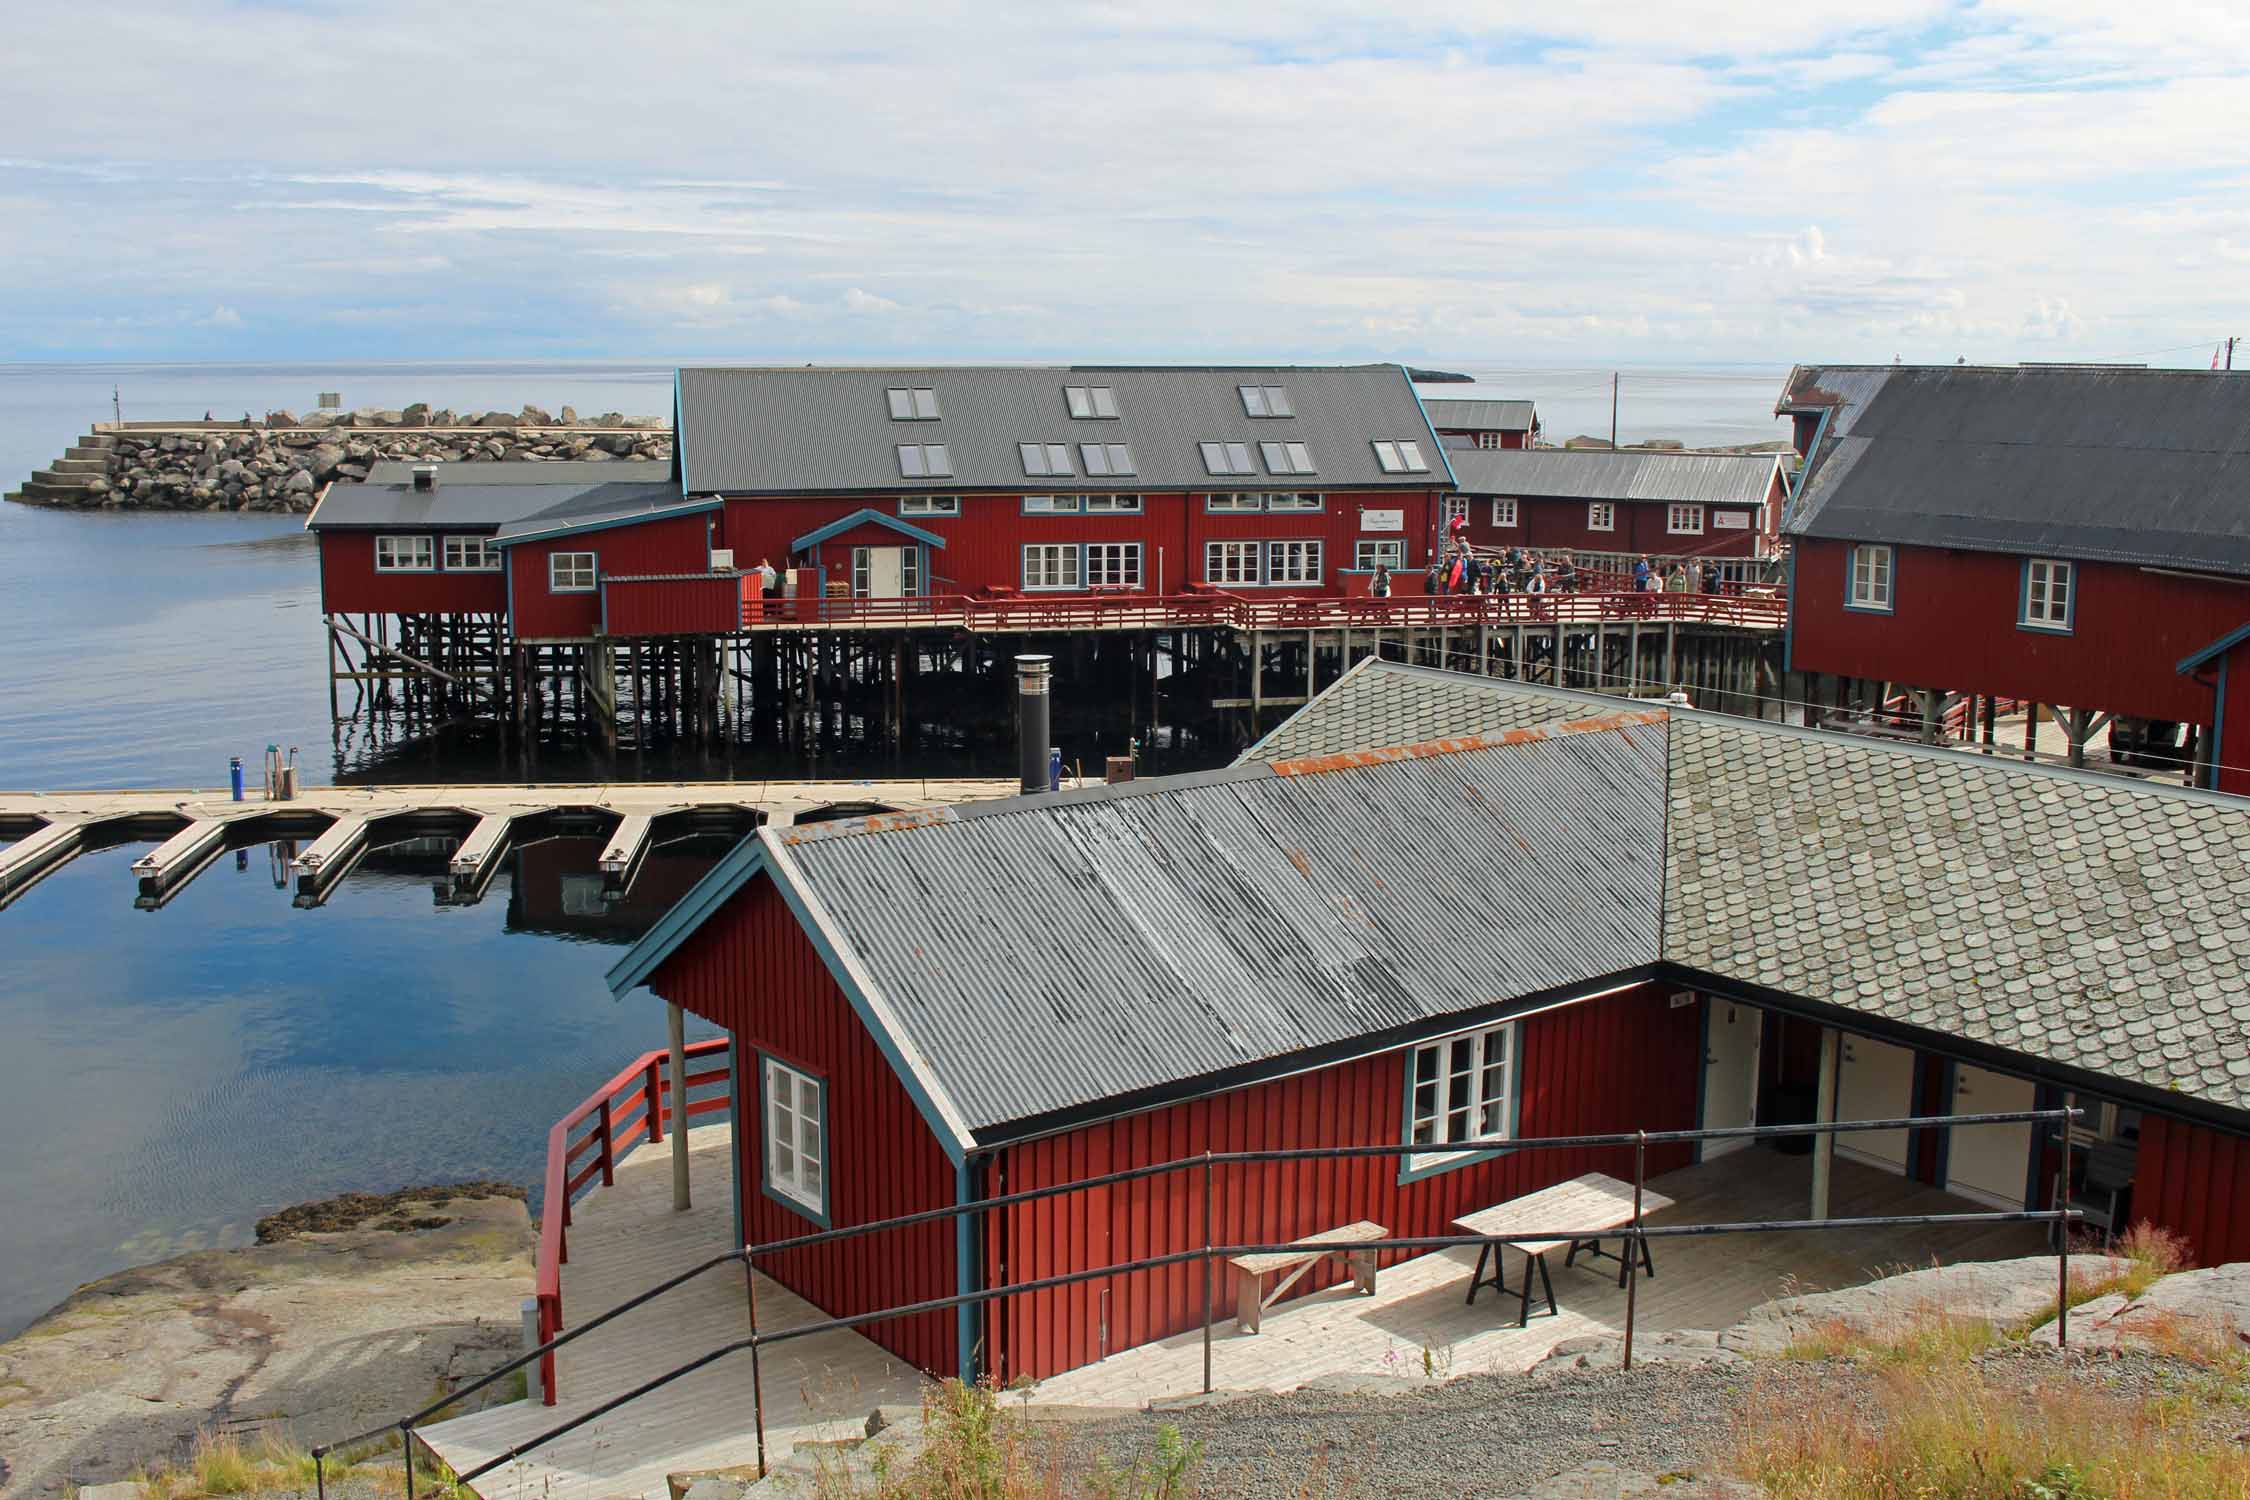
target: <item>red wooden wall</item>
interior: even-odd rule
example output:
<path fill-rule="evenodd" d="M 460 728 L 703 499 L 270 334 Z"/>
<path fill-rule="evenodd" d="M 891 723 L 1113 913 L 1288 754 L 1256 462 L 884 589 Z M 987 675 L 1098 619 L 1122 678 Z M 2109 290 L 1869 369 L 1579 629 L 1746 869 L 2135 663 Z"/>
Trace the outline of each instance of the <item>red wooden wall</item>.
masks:
<path fill-rule="evenodd" d="M 2131 1212 L 2136 1220 L 2146 1219 L 2187 1239 L 2196 1264 L 2210 1266 L 2250 1259 L 2250 1139 L 2153 1114 L 2144 1114 Z"/>
<path fill-rule="evenodd" d="M 1917 547 L 1896 549 L 1893 614 L 1845 609 L 1850 543 L 1800 538 L 1795 549 L 1791 667 L 1948 691 L 1975 691 L 2189 723 L 2209 723 L 2215 701 L 2211 684 L 2177 674 L 2176 663 L 2241 625 L 2250 614 L 2250 596 L 2238 585 L 2153 574 L 2122 565 L 2079 563 L 2073 634 L 2054 635 L 2018 627 L 2021 557 Z"/>
<path fill-rule="evenodd" d="M 2237 645 L 2223 658 L 2226 688 L 2222 717 L 2212 758 L 2216 768 L 2215 789 L 2239 795 L 2250 795 L 2250 640 Z M 2207 678 L 2218 677 L 2218 662 L 2204 674 Z M 2246 612 L 2250 612 L 2250 598 L 2245 599 Z"/>
<path fill-rule="evenodd" d="M 745 600 L 756 596 L 760 587 L 758 575 L 725 573 L 695 576 L 663 575 L 647 579 L 605 576 L 600 581 L 604 627 L 611 638 L 678 634 L 721 634 L 739 630 L 744 620 Z"/>
<path fill-rule="evenodd" d="M 1404 1127 L 1405 1053 L 1394 1052 L 1097 1125 L 1002 1151 L 984 1189 L 988 1196 L 1216 1150 L 1399 1143 Z M 1668 992 L 1647 988 L 1542 1014 L 1523 1023 L 1518 1134 L 1526 1137 L 1694 1126 L 1701 1010 L 1669 1007 Z M 1221 1243 L 1284 1241 L 1365 1217 L 1401 1236 L 1449 1234 L 1451 1217 L 1594 1169 L 1630 1178 L 1630 1149 L 1523 1151 L 1400 1185 L 1398 1157 L 1235 1166 L 1215 1171 L 1214 1234 Z M 1101 1264 L 1202 1245 L 1201 1173 L 1193 1170 L 1004 1209 L 983 1229 L 986 1285 L 1019 1282 Z M 1001 1300 L 987 1316 L 988 1369 L 1001 1380 L 1051 1375 L 1136 1344 L 1196 1327 L 1201 1314 L 1202 1268 L 1192 1263 Z M 1650 1175 L 1688 1164 L 1689 1147 L 1652 1148 Z M 1213 1299 L 1217 1315 L 1231 1318 L 1235 1281 L 1222 1264 Z M 1326 1265 L 1298 1284 L 1306 1290 L 1332 1284 L 1345 1273 Z"/>
<path fill-rule="evenodd" d="M 549 591 L 549 555 L 554 552 L 594 551 L 598 574 L 703 573 L 708 567 L 707 533 L 716 531 L 716 514 L 698 513 L 558 536 L 508 547 L 507 558 L 512 583 L 513 633 L 519 639 L 583 639 L 593 636 L 601 622 L 601 592 L 557 593 Z"/>
<path fill-rule="evenodd" d="M 752 1245 L 815 1232 L 821 1225 L 762 1190 L 764 1145 L 759 1107 L 759 1048 L 825 1080 L 831 1225 L 841 1227 L 945 1207 L 956 1200 L 954 1168 L 769 880 L 760 877 L 697 930 L 650 978 L 652 990 L 730 1032 L 738 1061 L 743 1117 L 734 1122 L 746 1232 Z M 941 1222 L 826 1244 L 763 1260 L 760 1269 L 837 1317 L 957 1293 L 954 1229 Z M 949 1374 L 957 1370 L 955 1316 L 946 1312 L 866 1325 L 862 1333 L 920 1368 Z"/>
<path fill-rule="evenodd" d="M 408 613 L 503 613 L 506 607 L 506 581 L 501 571 L 443 572 L 444 532 L 429 528 L 400 528 L 399 534 L 430 535 L 439 571 L 378 573 L 374 566 L 374 531 L 324 530 L 318 533 L 323 611 L 331 613 L 401 614 Z"/>
<path fill-rule="evenodd" d="M 1477 545 L 1633 553 L 1655 556 L 1750 556 L 1758 553 L 1764 517 L 1752 507 L 1707 507 L 1703 534 L 1673 535 L 1667 532 L 1667 510 L 1663 504 L 1618 501 L 1615 531 L 1597 531 L 1587 528 L 1587 501 L 1528 498 L 1519 501 L 1516 527 L 1493 527 L 1491 498 L 1471 497 L 1468 512 L 1470 540 Z M 1742 529 L 1717 529 L 1713 517 L 1719 509 L 1749 518 Z"/>

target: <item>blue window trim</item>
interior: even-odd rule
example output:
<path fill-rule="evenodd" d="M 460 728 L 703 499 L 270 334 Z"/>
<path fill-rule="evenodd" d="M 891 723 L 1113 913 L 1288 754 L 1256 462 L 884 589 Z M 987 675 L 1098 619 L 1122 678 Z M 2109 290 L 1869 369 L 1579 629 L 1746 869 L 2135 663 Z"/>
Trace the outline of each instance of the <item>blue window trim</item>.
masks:
<path fill-rule="evenodd" d="M 1523 1067 L 1523 1028 L 1520 1020 L 1511 1020 L 1445 1034 L 1402 1049 L 1402 1108 L 1400 1144 L 1411 1145 L 1413 1118 L 1414 1063 L 1416 1054 L 1422 1047 L 1443 1046 L 1456 1037 L 1503 1028 L 1511 1028 L 1508 1137 L 1512 1139 L 1519 1134 Z M 1397 1185 L 1402 1186 L 1512 1154 L 1516 1146 L 1501 1145 L 1485 1151 L 1453 1153 L 1445 1160 L 1417 1168 L 1411 1165 L 1411 1154 L 1402 1153 L 1398 1159 Z"/>
<path fill-rule="evenodd" d="M 922 519 L 957 518 L 963 513 L 963 498 L 959 495 L 901 496 L 898 502 L 898 515 L 903 518 Z M 906 508 L 909 499 L 931 500 L 946 499 L 952 502 L 950 510 L 909 512 Z"/>
<path fill-rule="evenodd" d="M 2066 636 L 2073 634 L 2075 625 L 2075 609 L 2078 593 L 2075 560 L 2046 557 L 2035 558 L 2027 556 L 2021 560 L 2019 574 L 2018 607 L 2016 625 L 2019 630 L 2037 635 Z M 2067 568 L 2065 619 L 2061 624 L 2035 623 L 2028 619 L 2030 570 L 2034 562 Z M 2050 573 L 2050 590 L 2052 586 L 2052 573 Z"/>
<path fill-rule="evenodd" d="M 762 1195 L 797 1215 L 817 1224 L 822 1229 L 833 1228 L 830 1215 L 834 1160 L 829 1105 L 830 1079 L 788 1058 L 759 1047 L 753 1049 L 759 1060 L 757 1075 L 757 1138 L 759 1146 L 758 1181 Z M 823 1146 L 821 1202 L 817 1212 L 798 1199 L 773 1188 L 768 1179 L 770 1160 L 765 1133 L 769 1116 L 766 1083 L 768 1061 L 814 1080 L 820 1088 L 819 1120 Z"/>
<path fill-rule="evenodd" d="M 1898 549 L 1890 544 L 1854 543 L 1847 549 L 1845 587 L 1843 606 L 1848 612 L 1888 615 L 1894 614 L 1898 580 Z M 1879 606 L 1853 603 L 1853 591 L 1859 551 L 1869 547 L 1881 547 L 1889 553 L 1889 603 Z"/>
<path fill-rule="evenodd" d="M 1121 500 L 1130 498 L 1134 503 L 1129 506 L 1114 506 L 1104 509 L 1096 509 L 1084 503 L 1094 497 L 1090 495 L 1081 495 L 1081 514 L 1091 517 L 1127 515 L 1140 515 L 1145 513 L 1145 492 L 1116 492 L 1110 497 Z M 1107 495 L 1111 492 L 1096 492 Z"/>
<path fill-rule="evenodd" d="M 1208 515 L 1230 516 L 1246 516 L 1266 513 L 1265 497 L 1261 494 L 1236 490 L 1235 491 L 1203 492 L 1204 513 Z M 1236 495 L 1250 494 L 1259 502 L 1254 509 L 1235 507 L 1220 507 L 1213 505 L 1217 494 Z M 1307 515 L 1313 512 L 1300 512 Z"/>
<path fill-rule="evenodd" d="M 1083 515 L 1083 496 L 1079 494 L 1064 495 L 1044 494 L 1037 497 L 1051 502 L 1067 499 L 1072 502 L 1068 509 L 1053 504 L 1043 509 L 1033 509 L 1029 503 L 1032 496 L 1019 497 L 1020 513 L 1024 515 Z"/>
<path fill-rule="evenodd" d="M 552 595 L 576 595 L 600 592 L 602 578 L 598 550 L 572 547 L 551 549 L 547 554 L 548 592 Z M 581 555 L 592 557 L 594 582 L 584 587 L 558 587 L 554 582 L 554 562 L 557 557 L 567 555 Z"/>

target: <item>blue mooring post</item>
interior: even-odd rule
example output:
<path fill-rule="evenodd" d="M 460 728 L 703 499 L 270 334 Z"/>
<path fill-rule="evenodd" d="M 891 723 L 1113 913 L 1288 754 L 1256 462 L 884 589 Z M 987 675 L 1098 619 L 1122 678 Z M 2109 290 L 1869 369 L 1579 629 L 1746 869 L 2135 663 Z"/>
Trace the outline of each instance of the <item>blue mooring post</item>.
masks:
<path fill-rule="evenodd" d="M 1058 747 L 1050 747 L 1048 775 L 1050 792 L 1059 791 L 1059 787 L 1063 763 L 1062 750 Z"/>
<path fill-rule="evenodd" d="M 230 780 L 232 800 L 239 802 L 245 800 L 244 789 L 244 773 L 242 759 L 238 756 L 232 756 L 230 760 Z"/>

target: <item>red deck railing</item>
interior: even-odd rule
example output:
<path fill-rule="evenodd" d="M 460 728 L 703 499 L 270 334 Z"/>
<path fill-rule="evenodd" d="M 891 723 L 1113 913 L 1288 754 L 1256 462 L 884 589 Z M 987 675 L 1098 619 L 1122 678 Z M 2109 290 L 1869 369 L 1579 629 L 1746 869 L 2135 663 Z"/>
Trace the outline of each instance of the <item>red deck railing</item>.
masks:
<path fill-rule="evenodd" d="M 670 1089 L 668 1048 L 643 1053 L 550 1128 L 535 1286 L 540 1343 L 550 1343 L 562 1330 L 561 1266 L 566 1262 L 572 1200 L 598 1176 L 603 1185 L 613 1185 L 616 1163 L 637 1143 L 661 1143 L 666 1123 L 681 1123 L 680 1104 L 666 1099 Z M 698 1087 L 729 1080 L 726 1066 L 699 1072 L 691 1069 L 697 1060 L 726 1055 L 730 1043 L 723 1037 L 688 1044 L 686 1122 L 699 1115 L 728 1112 L 732 1101 L 725 1095 L 697 1100 L 692 1093 Z M 555 1404 L 554 1359 L 550 1351 L 540 1363 L 545 1404 Z M 572 1132 L 591 1121 L 593 1126 L 573 1141 Z"/>

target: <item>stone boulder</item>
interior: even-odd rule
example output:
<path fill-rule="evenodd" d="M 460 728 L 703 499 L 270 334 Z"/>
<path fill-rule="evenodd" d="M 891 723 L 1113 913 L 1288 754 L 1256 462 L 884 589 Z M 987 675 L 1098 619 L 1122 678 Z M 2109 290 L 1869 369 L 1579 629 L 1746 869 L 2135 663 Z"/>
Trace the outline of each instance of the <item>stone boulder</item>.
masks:
<path fill-rule="evenodd" d="M 2250 1263 L 2236 1263 L 2166 1276 L 2136 1300 L 2115 1292 L 2071 1309 L 2070 1346 L 2079 1349 L 2141 1349 L 2175 1353 L 2199 1347 L 2250 1354 Z M 2051 1345 L 2058 1340 L 2058 1323 L 2051 1320 L 2029 1334 L 2029 1341 Z"/>
<path fill-rule="evenodd" d="M 453 410 L 441 408 L 434 411 L 430 414 L 429 425 L 436 427 L 453 427 L 461 424 Z"/>
<path fill-rule="evenodd" d="M 284 492 L 290 494 L 310 494 L 317 487 L 310 471 L 300 470 L 291 475 L 284 485 Z"/>
<path fill-rule="evenodd" d="M 520 421 L 525 425 L 545 427 L 554 425 L 554 418 L 544 410 L 527 403 L 521 410 Z"/>
<path fill-rule="evenodd" d="M 314 477 L 325 480 L 333 476 L 337 467 L 347 456 L 346 448 L 334 444 L 322 443 L 311 451 L 308 467 Z"/>
<path fill-rule="evenodd" d="M 402 409 L 398 415 L 398 425 L 414 427 L 430 426 L 431 409 L 427 403 L 413 403 Z"/>
<path fill-rule="evenodd" d="M 268 412 L 265 419 L 265 425 L 270 428 L 277 427 L 289 427 L 297 425 L 299 420 L 295 414 L 286 409 L 277 409 Z"/>
<path fill-rule="evenodd" d="M 476 420 L 474 425 L 489 428 L 513 428 L 520 419 L 514 414 L 495 411 L 488 411 Z"/>
<path fill-rule="evenodd" d="M 558 414 L 561 424 L 567 426 L 577 425 L 578 417 L 574 407 L 567 404 L 561 407 Z"/>
<path fill-rule="evenodd" d="M 594 445 L 612 455 L 620 457 L 631 455 L 635 447 L 635 440 L 631 435 L 623 433 L 603 434 L 594 440 Z"/>

